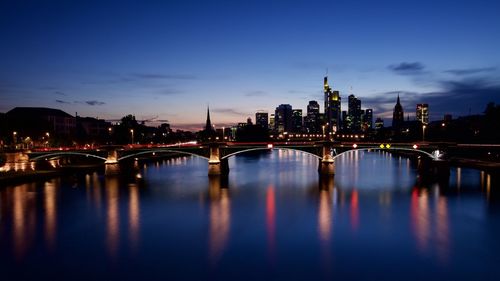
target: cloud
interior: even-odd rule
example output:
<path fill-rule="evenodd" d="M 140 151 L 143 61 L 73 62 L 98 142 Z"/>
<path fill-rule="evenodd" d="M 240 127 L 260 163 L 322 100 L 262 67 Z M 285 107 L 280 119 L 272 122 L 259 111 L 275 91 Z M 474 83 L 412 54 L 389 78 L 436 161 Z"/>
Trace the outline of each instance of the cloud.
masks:
<path fill-rule="evenodd" d="M 443 72 L 448 73 L 455 75 L 460 76 L 470 75 L 487 72 L 492 72 L 497 70 L 497 68 L 495 67 L 484 67 L 483 68 L 479 68 L 459 69 L 450 69 Z"/>
<path fill-rule="evenodd" d="M 63 96 L 67 96 L 67 94 L 59 91 L 55 91 L 54 94 L 56 95 Z"/>
<path fill-rule="evenodd" d="M 213 108 L 215 109 L 210 109 L 210 111 L 218 113 L 229 114 L 241 116 L 243 115 L 244 116 L 248 115 L 248 113 L 238 111 L 232 108 Z"/>
<path fill-rule="evenodd" d="M 160 91 L 156 93 L 163 96 L 168 96 L 173 95 L 182 94 L 184 91 L 177 89 L 172 88 L 168 88 L 166 89 L 160 90 Z"/>
<path fill-rule="evenodd" d="M 429 111 L 431 116 L 431 120 L 438 120 L 443 118 L 444 114 L 451 114 L 455 117 L 471 114 L 481 114 L 484 110 L 488 102 L 493 102 L 500 103 L 500 81 L 489 79 L 485 77 L 475 79 L 443 80 L 437 82 L 439 89 L 435 91 L 427 92 L 394 91 L 379 93 L 369 97 L 361 97 L 362 103 L 373 107 L 375 116 L 382 116 L 385 118 L 391 118 L 392 114 L 392 110 L 396 102 L 397 93 L 399 95 L 406 115 L 414 116 L 417 103 L 425 103 L 429 104 Z"/>
<path fill-rule="evenodd" d="M 66 101 L 60 100 L 55 100 L 56 103 L 65 104 L 69 104 L 71 103 Z"/>
<path fill-rule="evenodd" d="M 91 106 L 102 105 L 106 104 L 107 103 L 100 101 L 93 100 L 89 101 L 85 101 L 86 104 Z"/>
<path fill-rule="evenodd" d="M 415 75 L 424 73 L 423 71 L 425 67 L 422 63 L 418 62 L 401 62 L 403 63 L 389 65 L 388 68 L 397 74 L 404 75 Z"/>
<path fill-rule="evenodd" d="M 197 77 L 193 75 L 189 74 L 171 74 L 151 73 L 134 73 L 130 75 L 132 76 L 139 79 L 162 79 L 183 80 L 193 80 L 197 79 Z"/>
<path fill-rule="evenodd" d="M 256 90 L 254 91 L 250 91 L 245 93 L 245 96 L 251 97 L 262 96 L 267 96 L 268 94 L 267 92 L 260 90 Z"/>

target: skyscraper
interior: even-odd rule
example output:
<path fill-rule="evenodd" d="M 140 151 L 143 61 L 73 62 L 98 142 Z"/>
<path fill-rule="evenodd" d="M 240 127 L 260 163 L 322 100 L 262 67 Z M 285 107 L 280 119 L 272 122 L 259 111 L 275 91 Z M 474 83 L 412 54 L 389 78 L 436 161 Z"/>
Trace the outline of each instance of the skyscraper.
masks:
<path fill-rule="evenodd" d="M 362 120 L 363 125 L 362 126 L 362 130 L 365 131 L 369 130 L 373 128 L 373 110 L 371 109 L 365 109 L 364 112 Z"/>
<path fill-rule="evenodd" d="M 398 93 L 397 102 L 394 108 L 393 114 L 392 127 L 395 128 L 399 129 L 403 125 L 404 119 L 404 114 L 402 105 L 400 104 L 400 100 L 399 95 Z"/>
<path fill-rule="evenodd" d="M 292 112 L 292 132 L 298 133 L 302 132 L 303 123 L 302 113 L 302 109 L 293 109 Z"/>
<path fill-rule="evenodd" d="M 328 78 L 326 75 L 324 78 L 324 93 L 325 113 L 326 121 L 328 124 L 327 128 L 329 132 L 333 133 L 340 129 L 340 125 L 341 103 L 341 98 L 338 91 L 333 91 L 331 87 L 328 84 Z"/>
<path fill-rule="evenodd" d="M 267 130 L 269 126 L 268 119 L 268 112 L 262 111 L 258 111 L 255 116 L 255 121 L 256 125 L 258 125 Z"/>
<path fill-rule="evenodd" d="M 357 99 L 354 95 L 350 94 L 348 98 L 348 117 L 351 121 L 347 128 L 351 130 L 352 131 L 360 131 L 361 129 L 361 100 Z"/>
<path fill-rule="evenodd" d="M 275 130 L 279 133 L 287 132 L 291 132 L 292 130 L 292 106 L 288 104 L 281 104 L 276 108 L 275 113 Z"/>
<path fill-rule="evenodd" d="M 321 127 L 319 117 L 320 112 L 320 108 L 318 102 L 313 100 L 314 101 L 309 101 L 309 103 L 307 107 L 307 114 L 305 122 L 305 126 L 308 133 L 319 133 Z"/>
<path fill-rule="evenodd" d="M 417 104 L 416 109 L 416 119 L 422 123 L 423 124 L 427 124 L 429 123 L 429 119 L 428 104 Z"/>

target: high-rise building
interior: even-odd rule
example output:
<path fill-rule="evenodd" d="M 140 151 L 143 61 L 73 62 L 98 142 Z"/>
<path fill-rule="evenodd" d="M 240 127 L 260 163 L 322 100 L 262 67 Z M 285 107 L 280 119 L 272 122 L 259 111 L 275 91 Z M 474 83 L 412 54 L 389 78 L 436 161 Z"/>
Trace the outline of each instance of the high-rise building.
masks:
<path fill-rule="evenodd" d="M 279 133 L 287 132 L 291 132 L 292 130 L 292 106 L 288 104 L 281 104 L 276 108 L 275 113 L 275 130 Z"/>
<path fill-rule="evenodd" d="M 309 103 L 307 107 L 307 115 L 305 119 L 305 126 L 308 133 L 319 133 L 320 131 L 321 125 L 319 116 L 320 114 L 320 107 L 318 103 L 319 102 L 312 100 L 314 101 L 309 101 Z"/>
<path fill-rule="evenodd" d="M 400 104 L 400 100 L 399 95 L 398 93 L 397 102 L 394 108 L 393 115 L 392 123 L 392 127 L 399 129 L 403 125 L 404 119 L 404 114 L 402 105 Z"/>
<path fill-rule="evenodd" d="M 263 128 L 268 129 L 269 125 L 268 118 L 268 112 L 262 111 L 258 111 L 255 116 L 255 123 Z"/>
<path fill-rule="evenodd" d="M 362 130 L 365 131 L 369 130 L 373 128 L 373 110 L 371 109 L 368 109 L 364 110 L 364 113 L 362 117 Z"/>
<path fill-rule="evenodd" d="M 292 132 L 298 133 L 302 132 L 303 125 L 302 122 L 303 121 L 302 114 L 302 109 L 293 109 L 292 112 Z"/>
<path fill-rule="evenodd" d="M 269 120 L 269 130 L 274 131 L 275 129 L 275 114 L 271 114 Z"/>
<path fill-rule="evenodd" d="M 328 78 L 326 75 L 324 78 L 324 93 L 325 113 L 326 121 L 328 125 L 327 127 L 328 131 L 333 133 L 340 129 L 341 102 L 341 98 L 339 92 L 340 91 L 333 91 L 331 87 L 328 84 Z"/>
<path fill-rule="evenodd" d="M 342 129 L 345 130 L 349 128 L 350 120 L 348 117 L 347 112 L 348 111 L 344 110 L 342 112 Z"/>
<path fill-rule="evenodd" d="M 416 109 L 416 119 L 422 123 L 423 124 L 427 124 L 429 123 L 429 119 L 428 104 L 417 104 Z"/>
<path fill-rule="evenodd" d="M 357 99 L 354 95 L 350 94 L 348 98 L 348 117 L 351 121 L 348 127 L 351 131 L 360 131 L 361 129 L 361 115 L 362 117 L 361 108 L 361 100 Z"/>

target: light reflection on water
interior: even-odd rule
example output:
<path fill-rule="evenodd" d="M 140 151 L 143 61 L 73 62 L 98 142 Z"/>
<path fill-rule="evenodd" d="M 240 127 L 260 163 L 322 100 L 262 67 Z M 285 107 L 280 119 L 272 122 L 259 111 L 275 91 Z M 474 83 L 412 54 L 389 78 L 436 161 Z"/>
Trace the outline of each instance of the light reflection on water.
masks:
<path fill-rule="evenodd" d="M 437 184 L 422 184 L 414 163 L 409 159 L 382 152 L 349 152 L 336 161 L 336 174 L 334 178 L 320 178 L 317 173 L 318 162 L 316 158 L 297 152 L 280 150 L 230 158 L 230 178 L 207 177 L 207 164 L 202 160 L 190 157 L 181 157 L 149 163 L 132 162 L 133 171 L 139 170 L 143 177 L 105 177 L 96 172 L 80 176 L 54 179 L 43 183 L 33 183 L 0 189 L 0 269 L 12 279 L 51 279 L 57 271 L 56 279 L 156 279 L 167 274 L 175 280 L 223 280 L 248 279 L 369 279 L 373 276 L 391 280 L 422 279 L 422 271 L 434 274 L 432 279 L 477 277 L 469 272 L 485 272 L 479 278 L 486 279 L 489 273 L 499 273 L 493 265 L 498 260 L 500 221 L 496 205 L 498 193 L 495 189 L 495 179 L 490 173 L 452 167 L 448 188 L 441 187 Z M 41 265 L 38 275 L 23 269 L 35 264 Z M 467 256 L 471 247 L 476 252 L 474 260 Z M 71 262 L 55 269 L 59 260 Z M 400 273 L 391 273 L 396 263 Z"/>

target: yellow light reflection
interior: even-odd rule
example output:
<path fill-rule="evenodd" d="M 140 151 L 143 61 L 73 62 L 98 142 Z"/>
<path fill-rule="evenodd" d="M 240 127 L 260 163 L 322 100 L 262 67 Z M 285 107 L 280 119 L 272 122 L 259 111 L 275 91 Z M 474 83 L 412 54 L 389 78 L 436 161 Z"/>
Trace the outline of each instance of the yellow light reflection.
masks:
<path fill-rule="evenodd" d="M 55 247 L 56 236 L 57 222 L 57 190 L 60 183 L 56 183 L 56 180 L 45 183 L 44 190 L 44 211 L 45 218 L 44 225 L 45 239 L 46 245 L 49 251 L 53 251 Z"/>
<path fill-rule="evenodd" d="M 322 244 L 327 245 L 330 240 L 331 235 L 332 221 L 332 206 L 331 193 L 327 190 L 320 190 L 318 221 L 319 237 L 322 242 Z"/>
<path fill-rule="evenodd" d="M 419 196 L 418 191 L 419 190 L 415 189 L 412 191 L 411 204 L 411 219 L 415 236 L 417 240 L 417 247 L 420 251 L 425 253 L 428 249 L 428 245 L 430 237 L 430 224 L 429 201 L 428 194 L 427 190 L 422 190 Z"/>
<path fill-rule="evenodd" d="M 19 260 L 23 259 L 29 247 L 33 241 L 36 224 L 36 205 L 35 198 L 29 190 L 33 187 L 28 184 L 24 184 L 24 185 L 13 188 L 11 192 L 9 192 L 8 197 L 12 196 L 13 208 L 13 226 L 12 230 L 13 238 L 13 249 L 15 258 Z"/>
<path fill-rule="evenodd" d="M 135 184 L 130 184 L 129 187 L 129 236 L 131 248 L 134 250 L 137 250 L 139 242 L 140 209 L 139 194 L 139 187 Z"/>
<path fill-rule="evenodd" d="M 449 258 L 449 228 L 448 211 L 447 200 L 445 196 L 440 196 L 437 201 L 436 218 L 436 234 L 437 240 L 436 247 L 439 260 L 443 263 L 447 262 Z"/>
<path fill-rule="evenodd" d="M 215 177 L 209 181 L 210 183 L 209 189 L 210 203 L 210 207 L 209 246 L 209 259 L 214 266 L 219 260 L 225 248 L 229 234 L 230 224 L 230 200 L 229 193 L 227 188 L 221 188 L 220 183 L 220 178 Z"/>

